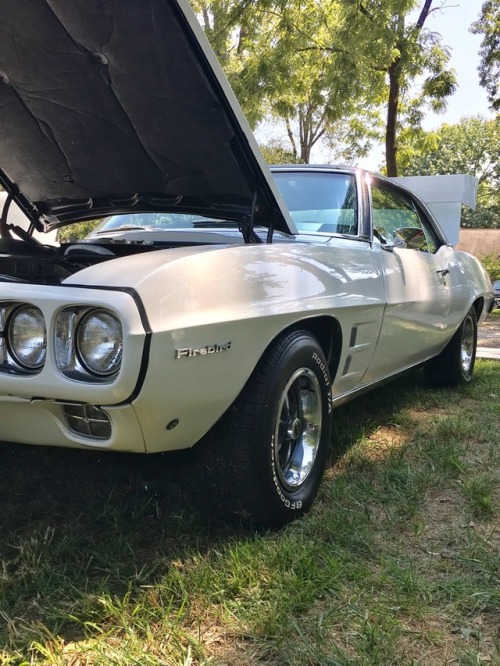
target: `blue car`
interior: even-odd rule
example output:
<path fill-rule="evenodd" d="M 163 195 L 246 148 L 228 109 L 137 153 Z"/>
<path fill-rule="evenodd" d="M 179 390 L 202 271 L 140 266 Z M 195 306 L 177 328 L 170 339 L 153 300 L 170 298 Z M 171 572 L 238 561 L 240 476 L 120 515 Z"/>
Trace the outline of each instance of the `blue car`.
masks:
<path fill-rule="evenodd" d="M 493 289 L 496 307 L 496 308 L 500 308 L 500 280 L 495 280 L 493 283 Z"/>

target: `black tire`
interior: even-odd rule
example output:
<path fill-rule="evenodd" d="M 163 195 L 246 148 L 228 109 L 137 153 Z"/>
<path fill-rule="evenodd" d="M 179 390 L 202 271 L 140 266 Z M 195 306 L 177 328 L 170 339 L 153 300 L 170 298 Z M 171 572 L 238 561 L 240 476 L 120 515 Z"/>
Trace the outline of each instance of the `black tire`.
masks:
<path fill-rule="evenodd" d="M 331 432 L 331 388 L 327 364 L 323 353 L 315 338 L 307 331 L 295 331 L 284 335 L 275 341 L 262 358 L 240 395 L 219 422 L 197 446 L 204 483 L 210 503 L 225 515 L 236 516 L 257 527 L 278 528 L 300 516 L 309 510 L 317 493 L 329 452 Z"/>
<path fill-rule="evenodd" d="M 442 352 L 436 357 L 428 362 L 425 367 L 426 376 L 430 384 L 434 387 L 453 387 L 467 384 L 471 381 L 475 363 L 477 342 L 477 317 L 474 307 L 471 308 L 451 340 Z"/>

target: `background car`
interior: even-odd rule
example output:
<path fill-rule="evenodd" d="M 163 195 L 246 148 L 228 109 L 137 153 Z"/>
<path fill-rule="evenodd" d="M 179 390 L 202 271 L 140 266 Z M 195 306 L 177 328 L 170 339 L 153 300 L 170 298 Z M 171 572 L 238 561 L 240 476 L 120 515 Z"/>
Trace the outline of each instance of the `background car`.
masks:
<path fill-rule="evenodd" d="M 495 280 L 493 283 L 493 291 L 495 299 L 496 308 L 500 308 L 500 280 Z"/>

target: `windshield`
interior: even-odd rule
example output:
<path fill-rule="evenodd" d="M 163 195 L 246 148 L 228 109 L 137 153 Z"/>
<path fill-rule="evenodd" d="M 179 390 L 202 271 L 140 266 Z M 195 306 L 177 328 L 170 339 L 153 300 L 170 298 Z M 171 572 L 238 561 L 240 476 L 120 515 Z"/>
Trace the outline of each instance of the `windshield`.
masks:
<path fill-rule="evenodd" d="M 284 199 L 293 220 L 300 233 L 305 234 L 320 232 L 354 235 L 358 235 L 358 218 L 355 175 L 344 173 L 309 171 L 294 171 L 274 171 L 273 176 Z M 104 220 L 94 231 L 92 235 L 97 235 L 119 230 L 126 231 L 138 229 L 157 230 L 219 229 L 238 229 L 238 224 L 234 221 L 213 218 L 197 214 L 156 212 L 154 213 L 135 213 L 114 215 Z"/>
<path fill-rule="evenodd" d="M 358 233 L 356 185 L 355 176 L 351 174 L 329 172 L 307 171 L 274 171 L 273 175 L 297 229 L 302 233 L 319 232 L 355 235 Z"/>
<path fill-rule="evenodd" d="M 93 235 L 120 230 L 138 230 L 145 229 L 168 230 L 181 230 L 197 228 L 213 228 L 222 226 L 237 229 L 237 223 L 233 221 L 220 220 L 216 220 L 196 214 L 172 213 L 137 213 L 114 215 L 106 219 L 93 231 Z"/>

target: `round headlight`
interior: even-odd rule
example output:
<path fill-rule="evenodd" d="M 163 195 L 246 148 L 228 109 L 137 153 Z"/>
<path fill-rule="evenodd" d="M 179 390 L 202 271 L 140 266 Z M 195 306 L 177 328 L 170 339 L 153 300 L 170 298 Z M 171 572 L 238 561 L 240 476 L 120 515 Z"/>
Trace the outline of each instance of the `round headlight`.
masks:
<path fill-rule="evenodd" d="M 121 325 L 117 317 L 107 311 L 98 309 L 88 312 L 79 323 L 77 331 L 77 349 L 80 361 L 87 371 L 93 374 L 101 376 L 108 376 L 117 372 L 121 363 L 123 345 Z"/>
<path fill-rule="evenodd" d="M 45 323 L 43 315 L 39 308 L 29 305 L 23 305 L 14 310 L 9 319 L 8 326 L 8 343 L 11 354 L 15 361 L 22 367 L 29 370 L 35 370 L 41 368 L 45 361 L 46 355 L 47 339 Z"/>

